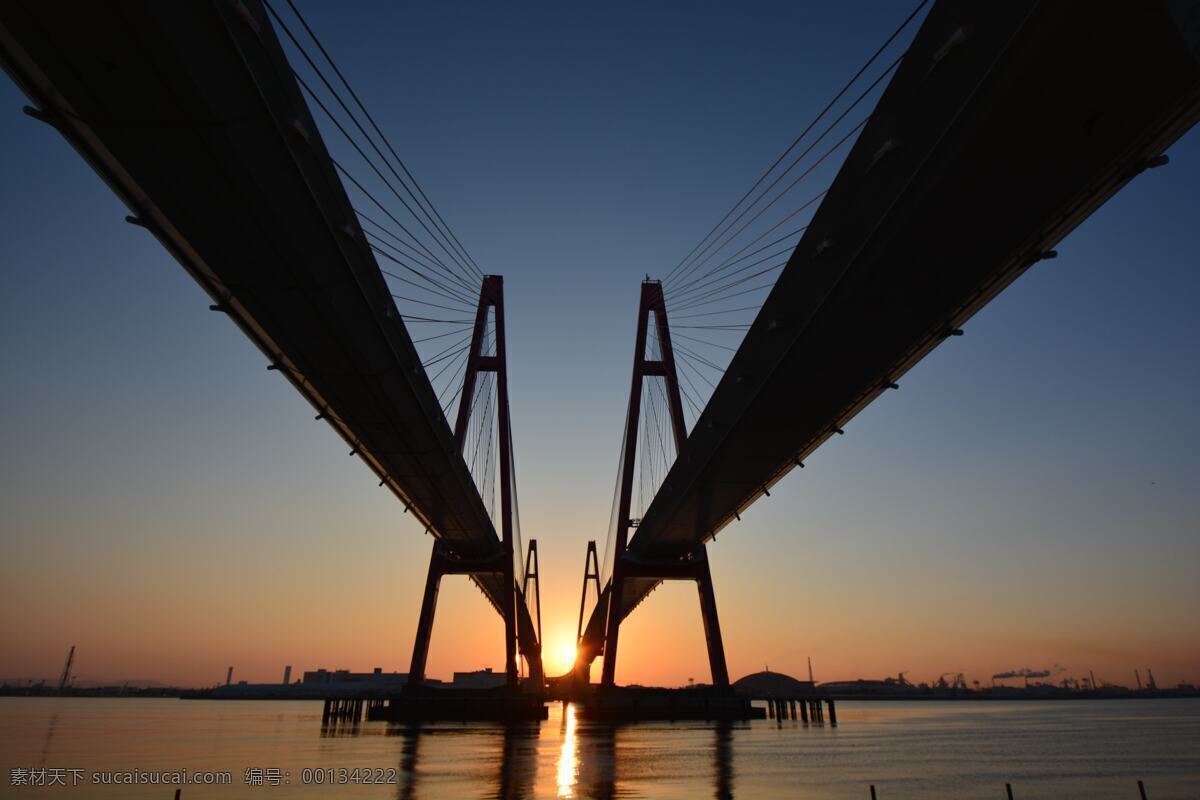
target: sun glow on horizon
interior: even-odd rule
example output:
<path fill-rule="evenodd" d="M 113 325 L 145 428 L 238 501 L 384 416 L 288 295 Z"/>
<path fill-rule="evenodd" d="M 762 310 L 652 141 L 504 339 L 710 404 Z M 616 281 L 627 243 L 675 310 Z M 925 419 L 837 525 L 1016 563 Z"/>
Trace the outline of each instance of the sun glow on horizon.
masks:
<path fill-rule="evenodd" d="M 554 644 L 546 653 L 547 662 L 546 667 L 549 674 L 564 674 L 572 669 L 575 661 L 577 647 L 572 637 L 564 636 L 557 639 Z"/>

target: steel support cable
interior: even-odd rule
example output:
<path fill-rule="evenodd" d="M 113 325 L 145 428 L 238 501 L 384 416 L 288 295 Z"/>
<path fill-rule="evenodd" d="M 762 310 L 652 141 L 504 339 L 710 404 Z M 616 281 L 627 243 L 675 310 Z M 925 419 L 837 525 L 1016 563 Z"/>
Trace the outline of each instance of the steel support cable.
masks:
<path fill-rule="evenodd" d="M 624 467 L 627 449 L 629 445 L 628 438 L 629 415 L 630 411 L 627 404 L 627 411 L 622 430 L 622 442 L 618 457 L 617 467 L 615 471 L 614 487 L 610 509 L 610 518 L 600 565 L 602 572 L 602 585 L 607 584 L 611 578 L 612 570 L 612 561 L 615 557 L 615 536 L 617 527 L 620 502 L 620 493 L 623 480 Z"/>
<path fill-rule="evenodd" d="M 695 314 L 677 315 L 671 315 L 674 320 L 710 317 L 720 315 L 745 311 L 757 311 L 761 306 L 745 306 L 736 308 L 713 311 L 700 312 Z"/>
<path fill-rule="evenodd" d="M 399 300 L 439 309 L 444 310 L 462 313 L 469 313 L 471 310 L 461 307 L 453 307 L 430 302 L 426 300 L 390 293 L 390 296 L 395 300 Z"/>
<path fill-rule="evenodd" d="M 743 273 L 763 263 L 794 251 L 796 246 L 792 245 L 770 253 L 754 261 L 748 262 L 735 270 L 711 277 L 700 283 L 689 285 L 672 296 L 674 302 L 686 302 L 687 298 L 694 296 L 715 285 L 732 277 Z"/>
<path fill-rule="evenodd" d="M 470 320 L 448 319 L 432 318 L 414 315 L 407 315 L 401 314 L 402 319 L 408 321 L 428 323 L 453 324 L 461 324 L 468 321 Z"/>
<path fill-rule="evenodd" d="M 452 351 L 456 352 L 461 348 L 466 348 L 469 344 L 473 334 L 468 332 L 467 335 L 458 341 L 446 347 L 441 351 L 430 356 L 430 358 L 438 358 L 443 355 Z"/>
<path fill-rule="evenodd" d="M 431 385 L 442 376 L 448 370 L 453 369 L 444 388 L 438 394 L 439 405 L 446 409 L 448 404 L 443 400 L 443 396 L 451 387 L 458 386 L 457 390 L 452 397 L 458 395 L 462 388 L 461 381 L 456 384 L 456 378 L 464 374 L 466 365 L 468 359 L 462 353 L 448 364 L 444 364 L 437 374 L 430 379 Z"/>
<path fill-rule="evenodd" d="M 457 358 L 442 366 L 434 375 L 430 377 L 430 383 L 432 384 L 442 376 L 451 366 L 457 359 Z M 458 357 L 459 358 L 463 357 L 462 356 L 461 352 Z M 465 359 L 463 365 L 465 368 Z"/>
<path fill-rule="evenodd" d="M 772 280 L 771 281 L 736 292 L 712 299 L 699 301 L 690 305 L 682 306 L 679 310 L 690 310 L 708 305 L 714 302 L 720 302 L 748 294 L 763 290 L 768 290 L 774 287 L 776 281 Z"/>
<path fill-rule="evenodd" d="M 723 373 L 725 368 L 718 365 L 688 348 L 682 345 L 678 345 L 678 348 L 686 355 L 694 359 L 699 363 L 711 368 L 719 373 Z"/>
<path fill-rule="evenodd" d="M 723 331 L 745 331 L 752 327 L 748 324 L 730 324 L 720 325 L 716 324 L 704 325 L 689 325 L 677 326 L 677 328 L 700 330 Z"/>
<path fill-rule="evenodd" d="M 645 496 L 647 492 L 648 458 L 649 449 L 647 443 L 649 436 L 649 415 L 643 412 L 640 419 L 639 432 L 635 453 L 640 462 L 638 473 L 639 484 L 638 497 L 638 514 L 640 518 L 645 510 Z M 642 398 L 639 409 L 645 410 L 647 403 L 646 399 L 647 387 L 644 381 L 641 387 Z"/>
<path fill-rule="evenodd" d="M 347 140 L 354 149 L 394 196 L 398 199 L 409 213 L 428 233 L 428 229 L 407 203 L 399 194 L 379 169 L 362 150 L 345 129 L 336 119 L 303 79 L 297 74 L 296 79 L 301 86 Z M 423 241 L 405 227 L 393 216 L 389 214 L 421 250 L 448 275 L 468 288 L 475 278 L 466 267 L 461 274 L 448 266 L 444 261 L 425 245 Z M 347 174 L 345 169 L 335 161 L 342 173 Z M 365 191 L 358 181 L 354 181 L 361 191 Z"/>
<path fill-rule="evenodd" d="M 420 278 L 436 288 L 436 290 L 415 283 L 391 271 L 381 268 L 381 273 L 398 280 L 449 300 L 467 302 L 463 296 L 447 289 L 442 288 L 442 284 L 431 278 L 373 242 L 367 241 L 372 251 Z"/>
<path fill-rule="evenodd" d="M 472 421 L 473 439 L 471 446 L 472 460 L 472 471 L 478 482 L 479 478 L 478 469 L 478 459 L 481 452 L 481 444 L 485 420 L 490 411 L 491 393 L 488 379 L 489 373 L 484 373 L 482 378 L 478 379 L 476 392 L 472 402 L 470 417 Z M 484 400 L 482 409 L 478 407 L 481 396 Z"/>
<path fill-rule="evenodd" d="M 681 305 L 675 310 L 692 310 L 700 301 L 709 300 L 715 302 L 714 298 L 720 296 L 722 292 L 739 286 L 765 274 L 785 267 L 788 261 L 784 260 L 773 265 L 742 276 L 716 287 L 712 287 L 698 295 L 688 297 L 680 301 Z M 720 297 L 722 301 L 728 297 Z"/>
<path fill-rule="evenodd" d="M 647 457 L 650 467 L 647 484 L 648 491 L 646 495 L 652 499 L 657 489 L 657 477 L 658 473 L 657 452 L 654 448 L 655 439 L 661 439 L 654 387 L 656 380 L 651 379 L 646 382 L 648 399 L 646 415 L 648 419 L 647 432 L 647 441 L 644 443 L 647 451 Z"/>
<path fill-rule="evenodd" d="M 818 168 L 827 159 L 849 141 L 866 125 L 870 118 L 869 113 L 815 161 L 811 164 L 764 206 L 758 209 L 740 228 L 717 247 L 709 252 L 704 258 L 694 264 L 695 268 L 703 264 L 735 240 L 778 202 Z"/>
<path fill-rule="evenodd" d="M 485 494 L 489 499 L 491 514 L 494 526 L 496 521 L 495 469 L 492 462 L 493 444 L 496 435 L 494 429 L 494 419 L 496 414 L 492 407 L 495 393 L 491 390 L 495 382 L 489 380 L 489 387 L 488 402 L 485 406 L 484 413 L 486 424 L 486 432 L 484 436 L 486 443 L 483 466 L 483 479 L 485 487 Z"/>
<path fill-rule="evenodd" d="M 785 177 L 859 105 L 887 77 L 894 71 L 906 53 L 901 53 L 831 124 L 782 172 L 747 205 L 711 243 L 709 247 L 718 242 Z M 818 166 L 856 131 L 866 124 L 868 117 L 810 166 L 785 189 L 755 215 L 723 244 L 699 261 L 695 262 L 675 279 L 676 284 L 709 259 L 713 253 L 718 252 L 727 244 L 743 232 L 747 226 L 756 220 L 779 199 L 786 194 Z"/>
<path fill-rule="evenodd" d="M 685 382 L 680 384 L 681 393 L 694 409 L 697 421 L 703 411 L 703 407 L 699 400 L 700 392 L 692 382 L 690 378 L 681 370 L 676 370 L 679 376 Z M 691 393 L 687 392 L 690 386 Z M 694 393 L 695 397 L 690 394 Z"/>
<path fill-rule="evenodd" d="M 465 325 L 455 329 L 442 333 L 414 339 L 412 340 L 414 344 L 423 343 L 462 333 L 471 329 L 471 325 Z"/>
<path fill-rule="evenodd" d="M 739 277 L 729 282 L 713 288 L 697 296 L 686 299 L 675 310 L 679 311 L 690 310 L 717 302 L 722 302 L 740 295 L 741 293 L 728 293 L 729 291 L 775 270 L 785 267 L 788 262 L 786 260 L 749 274 Z M 772 282 L 762 285 L 768 288 L 772 286 L 775 278 L 771 278 Z"/>
<path fill-rule="evenodd" d="M 678 362 L 691 370 L 693 374 L 705 383 L 712 389 L 715 390 L 716 386 L 696 365 L 692 363 L 691 357 L 683 354 Z"/>
<path fill-rule="evenodd" d="M 445 385 L 438 395 L 438 401 L 445 415 L 449 417 L 449 410 L 463 389 L 462 378 L 465 374 L 467 359 L 460 356 L 462 362 L 453 371 L 448 378 Z M 452 387 L 456 390 L 447 397 L 446 394 Z"/>
<path fill-rule="evenodd" d="M 426 368 L 442 362 L 448 358 L 454 357 L 458 356 L 461 352 L 469 347 L 470 334 L 458 343 L 436 354 L 430 356 L 429 360 L 421 362 L 422 367 Z"/>
<path fill-rule="evenodd" d="M 653 389 L 657 389 L 661 406 L 651 406 L 655 408 L 662 407 L 662 419 L 668 419 L 671 413 L 668 400 L 666 396 L 665 379 L 651 381 Z M 655 426 L 664 468 L 668 467 L 673 459 L 669 456 L 660 418 L 656 411 L 655 418 Z M 673 454 L 675 450 L 673 443 L 670 449 Z"/>
<path fill-rule="evenodd" d="M 786 222 L 793 218 L 819 199 L 826 192 L 823 192 L 816 197 L 807 202 L 776 224 L 735 253 L 724 260 L 700 277 L 700 279 L 717 273 L 726 267 L 756 255 L 774 246 L 799 236 L 808 228 L 806 224 L 748 253 L 742 254 L 750 246 L 756 243 Z M 795 246 L 798 241 L 790 246 Z"/>
<path fill-rule="evenodd" d="M 401 237 L 392 230 L 356 207 L 352 207 L 354 212 L 359 218 L 375 227 L 384 235 L 401 247 L 405 247 L 408 252 L 404 253 L 404 257 L 413 259 L 426 268 L 437 269 L 436 265 L 430 263 L 428 259 Z M 478 282 L 470 286 L 470 291 L 477 299 L 478 293 Z M 378 235 L 364 229 L 364 233 L 379 239 Z M 378 207 L 382 204 L 372 198 Z M 460 282 L 456 283 L 456 287 L 461 286 Z"/>
<path fill-rule="evenodd" d="M 801 133 L 776 160 L 729 210 L 725 215 L 701 240 L 683 260 L 664 277 L 664 281 L 668 281 L 725 222 L 808 134 L 883 53 L 929 2 L 929 0 L 922 0 L 916 7 L 848 81 L 843 86 Z"/>
<path fill-rule="evenodd" d="M 506 420 L 509 433 L 508 448 L 508 469 L 509 479 L 508 483 L 510 496 L 512 504 L 512 524 L 514 535 L 514 556 L 516 560 L 514 567 L 514 582 L 521 579 L 524 575 L 525 561 L 525 551 L 520 522 L 519 505 L 516 481 L 515 450 L 512 438 L 512 430 L 511 417 L 509 413 Z M 520 589 L 528 608 L 528 598 L 524 596 L 524 586 Z M 540 601 L 540 576 L 539 574 L 537 589 Z"/>
<path fill-rule="evenodd" d="M 736 352 L 737 348 L 732 347 L 714 342 L 712 342 L 689 335 L 679 334 L 674 334 L 672 338 L 682 338 L 693 342 L 718 348 L 732 352 Z"/>
<path fill-rule="evenodd" d="M 821 200 L 828 191 L 827 187 L 769 228 L 762 232 L 736 252 L 731 257 L 740 255 L 746 250 L 809 208 L 815 203 Z M 802 233 L 808 229 L 809 225 L 807 223 L 799 228 L 797 232 Z M 770 246 L 765 244 L 764 248 Z M 744 257 L 749 257 L 752 253 Z"/>
<path fill-rule="evenodd" d="M 423 253 L 427 256 L 429 260 L 448 277 L 468 292 L 474 291 L 474 283 L 448 267 L 380 201 L 335 158 L 330 155 L 330 160 L 336 168 L 355 188 L 369 199 L 398 227 L 402 230 Z"/>
<path fill-rule="evenodd" d="M 462 352 L 465 347 L 462 349 L 453 351 L 437 357 L 432 358 L 428 361 L 422 363 L 422 367 L 428 370 L 428 368 L 444 362 L 448 359 L 453 359 L 458 357 Z"/>
<path fill-rule="evenodd" d="M 484 274 L 448 225 L 409 170 L 375 120 L 318 38 L 291 0 L 286 0 L 292 11 L 316 46 L 363 113 L 379 137 L 427 205 L 448 235 L 455 241 L 464 256 L 474 268 L 479 278 L 483 278 Z M 274 16 L 279 17 L 270 7 L 269 0 L 264 0 Z"/>
<path fill-rule="evenodd" d="M 264 0 L 266 6 L 297 50 L 349 119 L 413 201 L 432 223 L 433 220 L 421 205 L 412 191 L 400 176 L 345 102 L 304 48 L 298 41 L 282 18 L 277 14 L 268 1 Z M 459 256 L 447 248 L 448 241 L 441 232 L 435 234 L 397 192 L 357 145 L 348 133 L 308 86 L 300 75 L 293 70 L 294 77 L 316 102 L 352 145 L 392 191 L 413 217 L 447 255 L 470 275 L 471 267 L 462 262 Z M 344 85 L 349 86 L 339 71 L 335 68 Z M 322 47 L 326 59 L 332 66 L 332 61 Z M 310 35 L 316 41 L 311 30 L 305 25 Z M 439 237 L 447 243 L 439 241 Z"/>
<path fill-rule="evenodd" d="M 377 240 L 373 240 L 368 232 L 368 245 L 375 254 L 382 256 L 411 274 L 422 279 L 426 283 L 418 283 L 395 272 L 380 266 L 380 271 L 385 277 L 402 282 L 408 287 L 428 293 L 449 302 L 464 303 L 460 295 L 442 288 L 442 284 L 430 277 L 411 265 L 393 252 L 386 251 L 387 244 Z M 459 313 L 470 314 L 474 310 L 462 305 L 450 309 Z M 424 301 L 414 298 L 416 302 L 424 304 Z"/>

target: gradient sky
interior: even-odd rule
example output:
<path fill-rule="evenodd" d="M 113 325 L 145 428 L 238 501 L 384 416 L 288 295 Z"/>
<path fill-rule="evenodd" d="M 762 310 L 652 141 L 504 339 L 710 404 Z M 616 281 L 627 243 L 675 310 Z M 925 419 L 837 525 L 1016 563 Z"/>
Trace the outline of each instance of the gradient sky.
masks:
<path fill-rule="evenodd" d="M 709 547 L 731 674 L 764 668 L 802 674 L 811 655 L 819 681 L 908 672 L 915 681 L 958 670 L 979 681 L 1000 670 L 1061 664 L 1070 673 L 1132 684 L 1134 668 L 1152 667 L 1161 683 L 1200 679 L 1200 313 L 1200 135 L 1193 131 L 1170 150 L 1170 166 L 1144 174 L 1062 243 L 1059 258 L 1031 270 L 916 369 Z M 407 670 L 430 544 L 401 508 L 238 331 L 148 234 L 121 221 L 126 210 L 58 135 L 19 112 L 26 100 L 6 78 L 0 82 L 0 525 L 0 677 L 54 676 L 74 643 L 80 678 L 215 684 L 231 663 L 242 680 L 278 681 L 284 667 Z M 727 209 L 907 12 L 909 3 L 699 5 L 695 4 L 323 4 L 300 5 L 450 224 L 486 270 L 506 276 L 510 371 L 523 532 L 540 540 L 549 669 L 574 634 L 585 541 L 604 538 L 627 393 L 639 279 L 667 272 Z M 707 679 L 702 629 L 691 583 L 660 587 L 623 631 L 619 680 L 666 684 Z M 431 654 L 430 675 L 503 664 L 500 620 L 465 578 L 445 579 Z"/>

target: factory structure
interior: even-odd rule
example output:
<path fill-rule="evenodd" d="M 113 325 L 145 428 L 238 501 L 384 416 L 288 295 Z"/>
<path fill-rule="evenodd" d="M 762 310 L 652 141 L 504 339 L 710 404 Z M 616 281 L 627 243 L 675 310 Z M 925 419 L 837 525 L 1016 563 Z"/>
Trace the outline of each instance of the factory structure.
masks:
<path fill-rule="evenodd" d="M 232 666 L 224 684 L 211 689 L 188 693 L 187 697 L 205 697 L 213 699 L 319 699 L 343 697 L 388 696 L 399 693 L 408 682 L 408 673 L 384 672 L 380 666 L 369 672 L 355 672 L 345 669 L 329 670 L 322 668 L 303 672 L 299 680 L 291 681 L 292 666 L 285 666 L 281 683 L 252 683 L 245 681 L 232 682 Z M 482 670 L 454 672 L 451 681 L 426 678 L 423 684 L 434 687 L 456 689 L 489 689 L 504 686 L 506 678 L 504 672 L 495 672 L 489 667 Z"/>

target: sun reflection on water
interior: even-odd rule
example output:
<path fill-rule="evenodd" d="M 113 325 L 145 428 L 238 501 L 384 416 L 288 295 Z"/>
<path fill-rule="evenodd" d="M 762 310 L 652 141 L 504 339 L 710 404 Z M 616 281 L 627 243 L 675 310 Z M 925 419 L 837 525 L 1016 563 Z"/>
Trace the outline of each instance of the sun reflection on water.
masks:
<path fill-rule="evenodd" d="M 573 798 L 578 773 L 578 759 L 576 733 L 576 722 L 575 707 L 572 703 L 565 707 L 563 727 L 564 735 L 557 766 L 557 780 L 558 798 Z"/>

